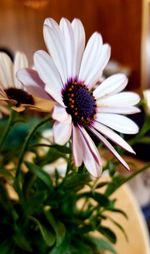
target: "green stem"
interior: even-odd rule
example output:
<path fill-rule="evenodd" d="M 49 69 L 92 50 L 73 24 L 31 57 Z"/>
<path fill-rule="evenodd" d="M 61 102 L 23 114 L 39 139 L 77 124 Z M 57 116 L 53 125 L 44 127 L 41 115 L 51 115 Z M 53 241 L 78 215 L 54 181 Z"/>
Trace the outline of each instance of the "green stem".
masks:
<path fill-rule="evenodd" d="M 121 180 L 120 184 L 109 193 L 108 194 L 106 193 L 107 196 L 110 196 L 118 189 L 123 185 L 131 180 L 137 175 L 145 171 L 150 168 L 150 163 L 149 163 L 143 167 L 139 170 L 135 171 L 134 173 L 127 177 L 122 181 Z"/>
<path fill-rule="evenodd" d="M 14 110 L 11 110 L 10 113 L 8 121 L 7 120 L 7 125 L 1 137 L 0 142 L 0 151 L 1 151 L 7 136 L 9 132 L 12 125 L 15 114 Z"/>
<path fill-rule="evenodd" d="M 147 165 L 143 167 L 139 170 L 136 171 L 125 179 L 125 181 L 120 185 L 122 185 L 127 182 L 134 178 L 135 176 L 145 171 L 150 168 L 150 163 L 147 164 Z"/>
<path fill-rule="evenodd" d="M 52 118 L 49 116 L 45 118 L 35 126 L 33 128 L 28 134 L 23 145 L 20 155 L 18 162 L 17 168 L 16 171 L 16 179 L 18 176 L 20 171 L 20 167 L 24 157 L 24 155 L 28 147 L 30 141 L 32 137 L 40 126 L 41 126 L 50 120 Z"/>

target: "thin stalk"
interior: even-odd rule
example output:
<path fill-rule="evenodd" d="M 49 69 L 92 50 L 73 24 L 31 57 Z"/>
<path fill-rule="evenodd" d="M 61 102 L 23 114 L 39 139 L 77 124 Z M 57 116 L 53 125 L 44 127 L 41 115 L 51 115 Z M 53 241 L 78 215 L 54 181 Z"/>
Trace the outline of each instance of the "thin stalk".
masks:
<path fill-rule="evenodd" d="M 52 118 L 50 116 L 45 118 L 35 126 L 33 128 L 28 134 L 23 145 L 20 155 L 18 162 L 17 168 L 16 171 L 16 179 L 18 176 L 20 171 L 20 167 L 22 162 L 27 149 L 30 141 L 37 130 L 37 129 L 47 122 Z"/>
<path fill-rule="evenodd" d="M 124 179 L 124 181 L 122 181 L 113 191 L 112 190 L 110 194 L 107 195 L 110 196 L 118 189 L 123 185 L 131 180 L 137 175 L 147 170 L 148 169 L 150 169 L 150 163 L 149 163 L 143 167 L 139 170 L 136 171 L 132 174 Z"/>
<path fill-rule="evenodd" d="M 9 119 L 8 119 L 6 127 L 3 133 L 2 134 L 0 141 L 0 151 L 1 151 L 7 136 L 10 130 L 13 123 L 13 121 L 15 114 L 14 110 L 11 110 L 10 112 Z"/>
<path fill-rule="evenodd" d="M 129 181 L 137 175 L 147 170 L 148 169 L 150 169 L 150 163 L 147 164 L 147 165 L 143 167 L 139 170 L 138 170 L 126 178 L 125 177 L 125 181 L 120 185 L 124 185 L 123 184 Z"/>

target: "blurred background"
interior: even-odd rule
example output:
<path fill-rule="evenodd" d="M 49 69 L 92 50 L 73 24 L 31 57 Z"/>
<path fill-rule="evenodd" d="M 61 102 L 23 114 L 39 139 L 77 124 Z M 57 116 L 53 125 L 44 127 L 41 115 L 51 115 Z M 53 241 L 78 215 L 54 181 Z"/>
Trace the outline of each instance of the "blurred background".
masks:
<path fill-rule="evenodd" d="M 39 49 L 45 49 L 42 32 L 44 19 L 48 17 L 53 17 L 58 23 L 62 16 L 71 20 L 75 17 L 81 19 L 85 27 L 87 38 L 88 39 L 93 32 L 97 31 L 101 33 L 104 41 L 110 44 L 112 49 L 111 60 L 105 72 L 106 76 L 119 71 L 125 72 L 129 77 L 129 81 L 128 90 L 135 90 L 140 93 L 145 89 L 150 87 L 150 4 L 150 0 L 77 0 L 73 1 L 69 0 L 0 0 L 0 49 L 7 50 L 13 55 L 15 51 L 19 50 L 25 52 L 31 65 L 33 65 L 32 56 L 35 51 Z M 141 206 L 147 209 L 147 204 L 149 208 L 150 198 L 150 180 L 149 183 L 146 187 L 145 192 L 141 193 L 140 199 L 146 192 L 149 196 L 145 204 L 139 201 Z M 137 185 L 137 189 L 145 180 L 140 177 L 137 183 L 133 183 L 133 189 Z M 144 211 L 146 218 L 149 224 L 150 218 L 150 208 Z"/>
<path fill-rule="evenodd" d="M 108 71 L 112 71 L 115 72 L 119 64 L 127 74 L 130 73 L 130 80 L 128 88 L 135 89 L 140 89 L 142 84 L 141 82 L 142 78 L 142 59 L 141 52 L 142 54 L 143 22 L 147 22 L 143 16 L 148 8 L 149 3 L 145 0 L 104 0 L 77 0 L 75 1 L 67 0 L 2 0 L 0 2 L 0 48 L 7 48 L 13 52 L 17 50 L 21 50 L 25 52 L 30 60 L 31 65 L 32 63 L 32 55 L 35 50 L 40 49 L 44 49 L 44 45 L 42 31 L 43 22 L 46 17 L 51 17 L 59 21 L 62 16 L 66 17 L 71 20 L 75 17 L 81 19 L 85 27 L 87 38 L 88 39 L 92 33 L 96 30 L 101 33 L 102 33 L 104 41 L 110 44 L 112 48 L 112 54 L 110 59 L 114 61 Z"/>

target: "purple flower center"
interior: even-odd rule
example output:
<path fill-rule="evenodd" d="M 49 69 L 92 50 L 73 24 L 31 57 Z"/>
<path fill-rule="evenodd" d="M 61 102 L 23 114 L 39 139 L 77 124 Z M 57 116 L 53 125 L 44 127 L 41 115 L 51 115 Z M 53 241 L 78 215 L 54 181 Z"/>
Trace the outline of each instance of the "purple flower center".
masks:
<path fill-rule="evenodd" d="M 76 79 L 70 79 L 67 83 L 65 88 L 62 92 L 63 97 L 63 101 L 66 107 L 66 111 L 72 116 L 72 120 L 74 124 L 74 125 L 78 125 L 85 126 L 89 125 L 93 122 L 95 114 L 96 114 L 96 101 L 92 94 L 84 84 L 85 83 L 80 82 Z"/>
<path fill-rule="evenodd" d="M 34 100 L 32 96 L 32 95 L 29 94 L 25 91 L 21 89 L 15 88 L 9 88 L 5 90 L 5 91 L 7 95 L 8 99 L 11 99 L 16 101 L 16 105 L 14 105 L 18 107 L 22 104 L 29 104 L 34 105 Z"/>

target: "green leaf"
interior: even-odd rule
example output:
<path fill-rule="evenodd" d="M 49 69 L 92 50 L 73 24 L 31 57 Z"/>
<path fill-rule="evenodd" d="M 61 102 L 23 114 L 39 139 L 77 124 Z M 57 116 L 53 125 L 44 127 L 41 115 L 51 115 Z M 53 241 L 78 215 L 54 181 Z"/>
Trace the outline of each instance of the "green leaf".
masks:
<path fill-rule="evenodd" d="M 30 243 L 29 239 L 25 238 L 27 237 L 25 236 L 20 228 L 18 228 L 13 236 L 13 238 L 17 246 L 19 246 L 21 249 L 31 253 L 32 252 L 31 241 Z"/>
<path fill-rule="evenodd" d="M 100 226 L 97 230 L 102 234 L 110 241 L 115 244 L 117 240 L 115 233 L 109 228 L 104 226 Z"/>
<path fill-rule="evenodd" d="M 64 154 L 71 154 L 71 149 L 69 147 L 58 145 L 54 144 L 56 145 L 51 145 L 51 148 L 54 148 L 58 151 Z"/>
<path fill-rule="evenodd" d="M 46 227 L 41 224 L 41 222 L 35 218 L 34 217 L 30 217 L 37 225 L 45 242 L 48 247 L 49 245 L 49 247 L 54 245 L 55 241 L 55 237 Z"/>
<path fill-rule="evenodd" d="M 107 210 L 113 212 L 122 214 L 127 220 L 128 218 L 127 214 L 123 211 L 123 210 L 115 208 L 107 208 Z"/>
<path fill-rule="evenodd" d="M 111 179 L 111 181 L 108 185 L 106 189 L 105 194 L 107 196 L 109 196 L 113 193 L 124 183 L 126 178 L 119 175 L 115 176 Z"/>
<path fill-rule="evenodd" d="M 31 171 L 29 171 L 23 175 L 22 191 L 23 195 L 24 193 L 24 197 L 25 197 L 29 196 L 32 189 L 32 187 L 35 181 L 36 177 Z"/>
<path fill-rule="evenodd" d="M 95 187 L 95 189 L 99 189 L 109 184 L 109 181 L 105 181 L 98 183 Z"/>
<path fill-rule="evenodd" d="M 23 203 L 24 214 L 27 216 L 32 215 L 35 211 L 36 213 L 38 212 L 40 213 L 43 209 L 43 204 L 44 202 L 47 197 L 47 193 L 45 192 L 39 192 L 35 193 L 35 194 L 31 196 L 31 194 L 29 198 L 24 200 Z"/>
<path fill-rule="evenodd" d="M 105 207 L 109 205 L 109 199 L 103 194 L 96 192 L 92 193 L 92 195 L 93 199 L 99 203 L 101 207 L 102 206 Z"/>
<path fill-rule="evenodd" d="M 54 230 L 56 234 L 56 246 L 62 245 L 61 244 L 63 241 L 65 237 L 66 231 L 65 227 L 63 223 L 59 221 L 56 221 L 54 217 L 50 211 L 45 211 L 45 214 L 48 221 Z"/>
<path fill-rule="evenodd" d="M 114 254 L 118 253 L 116 251 L 110 242 L 109 242 L 104 239 L 100 238 L 100 239 L 95 237 L 91 237 L 90 236 L 89 241 L 94 244 L 97 250 L 102 251 L 108 251 Z"/>
<path fill-rule="evenodd" d="M 9 238 L 8 240 L 7 240 L 4 242 L 0 244 L 0 254 L 11 254 L 9 253 L 14 254 L 14 252 L 12 248 L 12 244 Z"/>
<path fill-rule="evenodd" d="M 84 197 L 85 198 L 91 198 L 98 202 L 99 203 L 101 207 L 106 207 L 108 206 L 110 201 L 109 200 L 106 195 L 96 192 L 85 192 L 78 195 L 78 197 L 79 199 Z"/>
<path fill-rule="evenodd" d="M 89 174 L 86 172 L 79 173 L 75 172 L 75 173 L 68 175 L 67 178 L 65 178 L 60 187 L 61 187 L 61 190 L 62 188 L 64 192 L 69 192 L 70 194 L 70 191 L 76 192 L 82 189 L 85 185 L 91 181 Z"/>
<path fill-rule="evenodd" d="M 150 144 L 150 137 L 146 137 L 146 136 L 142 138 L 141 138 L 136 142 L 138 143 L 142 144 L 140 143 L 145 144 Z"/>
<path fill-rule="evenodd" d="M 28 162 L 26 162 L 26 164 L 30 171 L 44 183 L 50 190 L 51 191 L 53 192 L 54 191 L 51 179 L 49 175 L 45 172 L 44 173 L 44 169 L 43 171 L 42 168 L 32 163 Z"/>
<path fill-rule="evenodd" d="M 50 146 L 50 147 L 46 155 L 41 157 L 36 158 L 37 162 L 36 163 L 42 166 L 49 164 L 55 161 L 61 157 L 66 158 L 66 157 L 65 153 L 58 151 L 57 149 Z"/>
<path fill-rule="evenodd" d="M 8 194 L 3 184 L 3 183 L 0 182 L 0 202 L 3 207 L 7 210 L 9 211 L 10 207 L 11 209 L 11 204 L 9 199 Z"/>
<path fill-rule="evenodd" d="M 73 252 L 70 252 L 70 235 L 68 234 L 66 234 L 64 238 L 62 243 L 60 244 L 62 245 L 56 246 L 47 254 L 70 254 Z"/>
<path fill-rule="evenodd" d="M 106 217 L 110 219 L 108 220 L 111 220 L 114 225 L 115 225 L 120 229 L 124 236 L 126 240 L 127 241 L 128 241 L 128 237 L 123 227 L 121 226 L 123 225 L 121 225 L 113 219 L 109 217 Z"/>
<path fill-rule="evenodd" d="M 76 249 L 78 252 L 74 252 L 77 254 L 77 253 L 88 254 L 93 254 L 93 250 L 91 246 L 86 242 L 85 244 L 84 240 L 83 242 L 81 238 L 81 240 L 77 239 L 74 245 L 75 245 Z M 71 251 L 70 254 L 72 253 Z"/>

